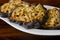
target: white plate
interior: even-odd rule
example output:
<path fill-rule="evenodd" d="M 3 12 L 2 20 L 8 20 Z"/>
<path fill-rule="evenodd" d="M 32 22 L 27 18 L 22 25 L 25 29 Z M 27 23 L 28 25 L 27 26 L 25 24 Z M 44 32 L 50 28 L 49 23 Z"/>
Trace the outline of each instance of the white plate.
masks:
<path fill-rule="evenodd" d="M 47 30 L 35 29 L 26 29 L 23 27 L 17 24 L 10 22 L 8 18 L 4 18 L 0 17 L 0 19 L 1 19 L 13 27 L 21 31 L 32 34 L 39 35 L 60 35 L 60 30 Z M 45 8 L 50 9 L 55 7 L 44 5 Z M 59 8 L 58 7 L 58 9 L 59 9 Z"/>

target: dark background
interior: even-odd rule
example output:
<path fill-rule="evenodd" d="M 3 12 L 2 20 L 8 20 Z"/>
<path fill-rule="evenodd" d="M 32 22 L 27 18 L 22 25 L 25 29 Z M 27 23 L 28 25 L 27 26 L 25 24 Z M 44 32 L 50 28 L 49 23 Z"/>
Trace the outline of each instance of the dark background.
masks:
<path fill-rule="evenodd" d="M 53 39 L 57 40 L 60 39 L 60 36 L 45 36 L 39 35 L 41 36 L 29 34 L 19 31 L 6 23 L 4 21 L 0 20 L 0 40 L 52 40 L 50 39 L 55 40 Z M 37 2 L 35 3 L 40 2 L 42 4 L 50 5 L 60 7 L 60 0 L 24 0 L 22 1 L 32 2 L 30 3 L 35 2 Z M 0 5 L 1 5 L 5 3 L 9 1 L 7 0 L 0 0 Z"/>

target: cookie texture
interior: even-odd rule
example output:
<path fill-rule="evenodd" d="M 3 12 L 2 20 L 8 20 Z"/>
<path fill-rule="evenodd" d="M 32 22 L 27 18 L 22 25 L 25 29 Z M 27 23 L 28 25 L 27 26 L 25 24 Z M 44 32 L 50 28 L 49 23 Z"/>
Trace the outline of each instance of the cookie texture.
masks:
<path fill-rule="evenodd" d="M 48 12 L 48 17 L 47 21 L 44 26 L 44 28 L 50 28 L 60 26 L 60 21 L 59 16 L 59 12 L 57 8 L 52 8 L 54 9 L 49 9 Z"/>
<path fill-rule="evenodd" d="M 29 6 L 27 3 L 24 7 L 24 5 L 19 7 L 14 10 L 10 18 L 10 19 L 20 21 L 28 22 L 32 22 L 33 20 L 37 20 L 41 21 L 45 15 L 46 11 L 43 7 L 43 6 L 39 4 L 36 6 L 37 5 L 33 5 Z"/>

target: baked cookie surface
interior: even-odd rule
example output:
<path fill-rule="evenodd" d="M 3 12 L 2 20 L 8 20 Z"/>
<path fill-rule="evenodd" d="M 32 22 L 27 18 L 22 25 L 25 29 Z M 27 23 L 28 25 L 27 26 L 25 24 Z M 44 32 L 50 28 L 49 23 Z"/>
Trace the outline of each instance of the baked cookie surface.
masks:
<path fill-rule="evenodd" d="M 33 5 L 29 6 L 30 5 L 26 5 L 23 7 L 19 7 L 13 11 L 13 12 L 10 18 L 11 19 L 19 21 L 30 22 L 34 20 L 40 20 L 38 21 L 42 20 L 45 15 L 46 11 L 43 7 L 42 5 L 38 4 L 37 6 Z"/>
<path fill-rule="evenodd" d="M 59 14 L 60 16 L 58 9 L 56 8 L 52 8 L 54 9 L 49 9 L 48 12 L 48 17 L 47 22 L 46 22 L 44 27 L 46 28 L 50 28 L 58 26 L 60 26 L 60 21 Z"/>

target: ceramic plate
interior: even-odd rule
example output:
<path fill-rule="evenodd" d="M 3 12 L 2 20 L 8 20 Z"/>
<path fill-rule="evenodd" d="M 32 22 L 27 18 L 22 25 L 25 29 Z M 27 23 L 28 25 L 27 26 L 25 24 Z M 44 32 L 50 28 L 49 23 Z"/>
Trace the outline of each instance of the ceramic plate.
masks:
<path fill-rule="evenodd" d="M 37 35 L 60 35 L 60 30 L 49 30 L 37 29 L 27 29 L 15 23 L 10 22 L 8 18 L 4 18 L 0 17 L 0 19 L 4 21 L 13 27 L 21 31 L 32 34 Z M 44 5 L 45 8 L 50 9 L 55 7 L 51 6 Z M 59 8 L 58 7 L 58 9 L 59 9 Z"/>

